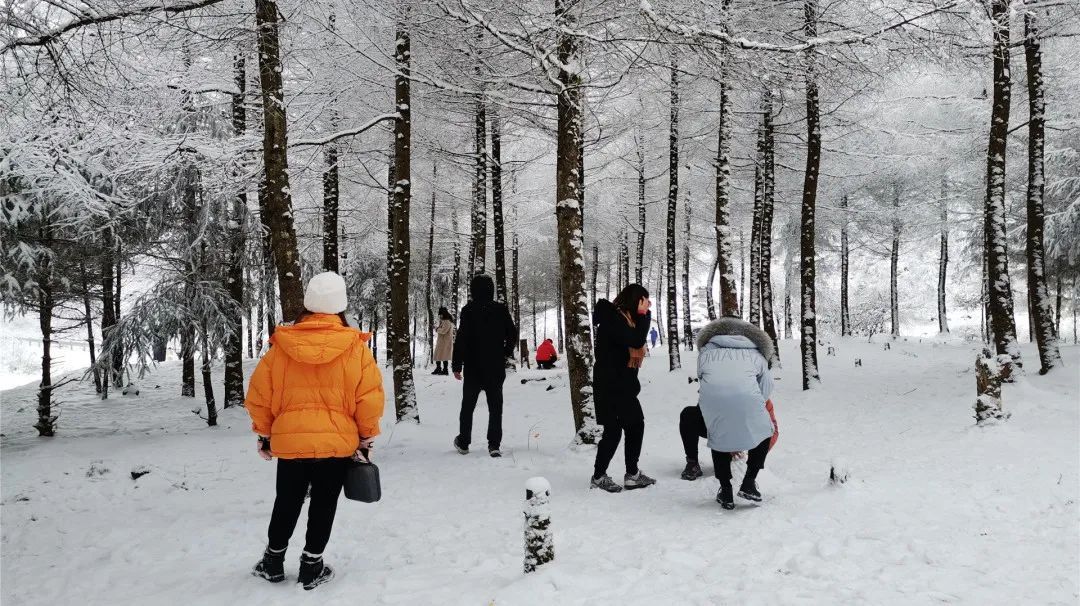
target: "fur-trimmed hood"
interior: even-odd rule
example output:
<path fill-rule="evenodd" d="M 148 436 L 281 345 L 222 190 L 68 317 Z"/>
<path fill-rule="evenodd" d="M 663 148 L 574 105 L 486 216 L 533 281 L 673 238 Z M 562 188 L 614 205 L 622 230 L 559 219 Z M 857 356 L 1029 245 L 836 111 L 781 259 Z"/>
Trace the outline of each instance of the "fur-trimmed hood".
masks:
<path fill-rule="evenodd" d="M 700 352 L 706 344 L 715 337 L 723 335 L 745 337 L 754 345 L 771 366 L 775 358 L 775 349 L 772 341 L 764 331 L 756 326 L 739 318 L 729 317 L 723 317 L 709 323 L 698 332 L 696 344 Z"/>

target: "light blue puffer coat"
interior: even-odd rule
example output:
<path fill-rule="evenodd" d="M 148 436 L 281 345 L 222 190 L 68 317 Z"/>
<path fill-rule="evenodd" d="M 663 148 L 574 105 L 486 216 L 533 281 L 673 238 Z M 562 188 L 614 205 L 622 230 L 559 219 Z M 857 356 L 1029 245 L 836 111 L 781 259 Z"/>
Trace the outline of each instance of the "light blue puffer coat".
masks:
<path fill-rule="evenodd" d="M 734 452 L 747 451 L 773 435 L 774 427 L 764 404 L 771 395 L 773 383 L 770 367 L 774 354 L 773 342 L 760 328 L 739 319 L 725 317 L 710 323 L 700 331 L 697 339 L 698 351 L 699 404 L 708 432 L 708 445 L 710 449 L 722 452 Z"/>

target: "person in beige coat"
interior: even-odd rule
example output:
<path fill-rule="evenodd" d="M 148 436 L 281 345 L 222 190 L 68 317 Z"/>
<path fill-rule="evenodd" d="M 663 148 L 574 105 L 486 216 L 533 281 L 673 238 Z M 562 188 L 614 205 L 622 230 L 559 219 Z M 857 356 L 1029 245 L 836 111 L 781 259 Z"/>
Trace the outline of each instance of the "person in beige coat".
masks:
<path fill-rule="evenodd" d="M 449 375 L 449 363 L 452 358 L 455 332 L 453 317 L 445 307 L 440 307 L 439 312 L 440 322 L 436 329 L 437 338 L 434 350 L 434 358 L 436 367 L 432 374 L 437 375 Z"/>

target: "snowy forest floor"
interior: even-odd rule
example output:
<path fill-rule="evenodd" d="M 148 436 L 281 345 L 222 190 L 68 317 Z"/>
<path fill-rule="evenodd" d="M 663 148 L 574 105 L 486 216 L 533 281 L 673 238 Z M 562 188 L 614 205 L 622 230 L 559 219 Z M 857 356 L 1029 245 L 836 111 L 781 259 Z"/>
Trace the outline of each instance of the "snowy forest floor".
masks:
<path fill-rule="evenodd" d="M 704 443 L 702 462 L 708 477 L 692 483 L 678 479 L 684 461 L 677 429 L 678 411 L 696 400 L 695 386 L 687 383 L 696 354 L 684 351 L 684 370 L 668 373 L 666 352 L 655 349 L 642 372 L 646 430 L 641 467 L 660 481 L 650 489 L 612 495 L 587 489 L 594 449 L 568 447 L 573 432 L 564 371 L 525 370 L 507 377 L 504 459 L 489 459 L 485 447 L 486 407 L 477 406 L 472 455 L 461 457 L 449 445 L 456 432 L 460 383 L 417 371 L 422 425 L 394 425 L 391 395 L 375 457 L 383 473 L 383 501 L 373 506 L 342 500 L 326 557 L 339 573 L 333 583 L 305 593 L 292 582 L 273 586 L 248 574 L 264 546 L 274 488 L 274 466 L 258 458 L 243 409 L 224 410 L 218 428 L 209 428 L 190 411 L 203 402 L 179 397 L 179 365 L 169 361 L 140 382 L 141 394 L 99 402 L 88 382 L 63 388 L 58 437 L 42 440 L 34 431 L 35 389 L 31 384 L 2 393 L 2 508 L 2 603 L 16 604 L 421 604 L 504 605 L 608 603 L 625 604 L 1077 604 L 1080 563 L 1080 442 L 1080 350 L 1065 346 L 1065 367 L 1046 378 L 1031 373 L 1004 393 L 1012 419 L 999 426 L 976 429 L 973 418 L 975 344 L 912 339 L 884 350 L 882 344 L 838 340 L 836 357 L 821 355 L 823 384 L 810 392 L 800 391 L 797 342 L 784 341 L 775 400 L 781 436 L 758 483 L 768 499 L 762 507 L 720 511 Z M 528 576 L 521 574 L 524 481 L 535 474 L 551 480 L 556 561 Z M 852 479 L 836 488 L 826 482 L 832 459 L 844 460 Z M 303 540 L 302 520 L 286 559 L 291 582 Z M 621 447 L 610 472 L 618 480 L 623 472 Z M 151 473 L 133 481 L 129 472 L 140 465 Z M 1024 348 L 1028 368 L 1036 365 L 1035 350 Z M 521 377 L 547 377 L 522 386 Z"/>

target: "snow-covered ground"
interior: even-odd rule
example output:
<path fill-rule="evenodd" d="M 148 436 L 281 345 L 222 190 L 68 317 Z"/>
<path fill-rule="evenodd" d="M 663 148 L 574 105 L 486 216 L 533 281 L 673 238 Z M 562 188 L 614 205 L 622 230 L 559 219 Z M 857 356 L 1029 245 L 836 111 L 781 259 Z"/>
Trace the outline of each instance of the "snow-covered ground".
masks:
<path fill-rule="evenodd" d="M 564 372 L 523 371 L 507 379 L 504 459 L 492 460 L 483 452 L 484 406 L 477 407 L 473 453 L 463 458 L 452 451 L 460 389 L 454 379 L 418 373 L 422 425 L 394 425 L 391 400 L 376 454 L 383 476 L 383 501 L 373 506 L 342 500 L 327 556 L 339 578 L 311 593 L 290 584 L 271 585 L 248 574 L 262 550 L 273 497 L 274 466 L 258 459 L 244 410 L 224 411 L 219 428 L 208 428 L 192 411 L 202 401 L 179 398 L 179 366 L 169 362 L 140 383 L 141 394 L 98 402 L 87 383 L 64 388 L 57 438 L 36 438 L 33 385 L 1 392 L 2 446 L 0 593 L 3 604 L 414 604 L 421 605 L 640 604 L 1076 604 L 1080 596 L 1080 485 L 1080 355 L 1076 346 L 1065 346 L 1066 367 L 1049 377 L 1030 376 L 1005 391 L 1012 419 L 998 427 L 974 427 L 974 344 L 912 339 L 892 346 L 838 340 L 835 358 L 821 350 L 822 386 L 801 392 L 796 342 L 784 342 L 776 401 L 781 437 L 759 482 L 768 502 L 726 513 L 714 502 L 716 480 L 682 481 L 678 412 L 696 398 L 686 370 L 669 373 L 662 349 L 645 362 L 642 398 L 647 418 L 642 468 L 660 480 L 654 488 L 613 495 L 587 489 L 594 450 L 568 447 L 573 432 Z M 539 474 L 550 480 L 556 560 L 532 575 L 522 575 L 522 510 L 525 480 Z M 832 460 L 843 461 L 852 477 L 838 488 L 826 482 Z M 287 558 L 292 577 L 303 541 L 300 525 Z M 141 465 L 151 472 L 135 481 L 129 472 Z M 685 367 L 693 368 L 694 353 L 683 353 Z M 622 474 L 621 451 L 611 473 Z M 521 377 L 546 377 L 522 386 Z M 1035 352 L 1024 348 L 1030 366 Z"/>

